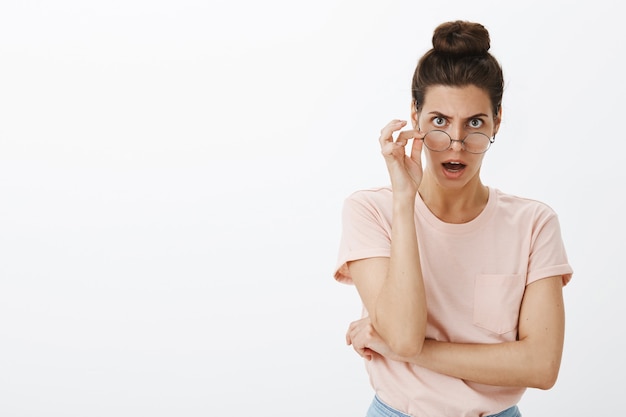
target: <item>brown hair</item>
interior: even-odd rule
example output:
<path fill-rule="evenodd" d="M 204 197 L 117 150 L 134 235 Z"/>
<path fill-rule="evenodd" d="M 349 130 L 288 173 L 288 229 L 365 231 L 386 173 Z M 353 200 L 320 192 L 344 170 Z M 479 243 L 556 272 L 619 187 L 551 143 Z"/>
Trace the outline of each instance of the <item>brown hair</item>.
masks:
<path fill-rule="evenodd" d="M 481 24 L 459 20 L 440 24 L 435 30 L 432 39 L 433 48 L 424 54 L 420 59 L 415 70 L 412 83 L 412 94 L 416 109 L 419 110 L 424 101 L 424 96 L 428 87 L 433 85 L 456 86 L 460 87 L 470 85 L 474 85 L 486 91 L 491 99 L 495 117 L 501 106 L 504 85 L 502 69 L 497 60 L 488 52 L 490 48 L 490 39 L 488 30 Z"/>

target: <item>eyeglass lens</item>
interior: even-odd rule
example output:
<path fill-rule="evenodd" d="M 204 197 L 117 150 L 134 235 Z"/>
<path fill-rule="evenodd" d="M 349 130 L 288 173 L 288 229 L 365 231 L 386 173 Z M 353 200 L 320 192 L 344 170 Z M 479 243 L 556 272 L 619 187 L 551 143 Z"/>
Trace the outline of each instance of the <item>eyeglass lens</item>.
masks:
<path fill-rule="evenodd" d="M 439 130 L 433 130 L 425 135 L 424 139 L 424 143 L 430 150 L 438 152 L 444 151 L 450 148 L 452 144 L 452 139 L 446 132 Z M 462 144 L 465 150 L 471 153 L 483 153 L 490 147 L 491 143 L 490 139 L 486 134 L 476 132 L 468 134 L 462 141 Z"/>

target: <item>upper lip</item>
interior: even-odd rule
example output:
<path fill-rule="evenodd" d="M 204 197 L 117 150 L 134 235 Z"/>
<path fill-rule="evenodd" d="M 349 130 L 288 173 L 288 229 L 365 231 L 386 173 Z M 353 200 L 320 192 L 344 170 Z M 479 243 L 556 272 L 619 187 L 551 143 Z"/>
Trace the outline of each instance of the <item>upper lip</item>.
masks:
<path fill-rule="evenodd" d="M 445 164 L 448 163 L 453 163 L 467 165 L 464 161 L 458 160 L 448 160 L 441 162 Z"/>

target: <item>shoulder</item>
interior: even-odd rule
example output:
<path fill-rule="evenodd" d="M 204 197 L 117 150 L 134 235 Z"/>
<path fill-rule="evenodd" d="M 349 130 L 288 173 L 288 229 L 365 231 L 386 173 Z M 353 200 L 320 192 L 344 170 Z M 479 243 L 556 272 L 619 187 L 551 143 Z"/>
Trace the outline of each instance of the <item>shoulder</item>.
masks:
<path fill-rule="evenodd" d="M 383 186 L 357 190 L 352 193 L 345 198 L 343 210 L 344 216 L 344 221 L 348 218 L 355 219 L 367 219 L 375 221 L 379 223 L 385 223 L 389 221 L 392 211 L 392 192 L 390 186 Z"/>
<path fill-rule="evenodd" d="M 376 211 L 386 211 L 392 207 L 392 193 L 391 186 L 382 186 L 380 187 L 374 187 L 355 191 L 346 197 L 344 204 L 345 208 L 349 209 L 359 208 L 357 207 L 365 208 Z"/>
<path fill-rule="evenodd" d="M 506 193 L 496 189 L 495 193 L 497 197 L 497 206 L 499 210 L 511 216 L 518 216 L 550 219 L 548 218 L 556 217 L 556 212 L 549 205 L 544 202 L 534 199 Z"/>

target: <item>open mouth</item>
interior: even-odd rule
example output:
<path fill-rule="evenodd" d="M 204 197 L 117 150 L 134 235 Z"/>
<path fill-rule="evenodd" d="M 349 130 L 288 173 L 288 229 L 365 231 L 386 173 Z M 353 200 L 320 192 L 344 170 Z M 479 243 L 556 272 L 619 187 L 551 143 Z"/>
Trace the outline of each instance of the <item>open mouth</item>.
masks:
<path fill-rule="evenodd" d="M 460 171 L 466 167 L 466 165 L 459 162 L 446 162 L 442 164 L 444 168 L 448 171 L 452 172 L 456 172 Z"/>

